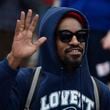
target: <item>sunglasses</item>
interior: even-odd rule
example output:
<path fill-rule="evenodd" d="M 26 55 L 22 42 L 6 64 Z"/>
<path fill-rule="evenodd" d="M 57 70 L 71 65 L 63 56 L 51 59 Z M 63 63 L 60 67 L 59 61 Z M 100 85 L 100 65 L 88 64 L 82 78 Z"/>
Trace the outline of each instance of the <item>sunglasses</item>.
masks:
<path fill-rule="evenodd" d="M 59 30 L 58 33 L 59 37 L 62 42 L 67 43 L 71 41 L 73 36 L 75 35 L 78 41 L 81 42 L 85 42 L 88 36 L 88 30 L 86 29 L 82 30 L 80 30 L 74 33 L 68 30 Z"/>

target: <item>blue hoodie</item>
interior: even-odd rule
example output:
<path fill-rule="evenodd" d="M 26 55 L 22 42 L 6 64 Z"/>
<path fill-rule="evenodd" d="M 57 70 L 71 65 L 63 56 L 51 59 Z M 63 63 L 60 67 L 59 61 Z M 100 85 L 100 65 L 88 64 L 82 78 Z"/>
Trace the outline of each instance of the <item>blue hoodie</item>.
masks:
<path fill-rule="evenodd" d="M 71 11 L 78 13 L 85 21 L 85 27 L 89 28 L 88 27 L 88 24 L 86 19 L 83 14 L 76 10 L 71 8 L 66 8 L 61 7 L 57 8 L 53 8 L 49 9 L 42 19 L 40 23 L 38 35 L 39 33 L 39 36 L 46 36 L 48 40 L 47 41 L 40 49 L 39 59 L 38 61 L 38 65 L 42 66 L 42 70 L 40 79 L 39 84 L 35 91 L 31 105 L 31 109 L 34 110 L 95 110 L 96 105 L 95 102 L 93 90 L 93 86 L 90 75 L 86 58 L 86 50 L 85 48 L 85 53 L 82 61 L 78 68 L 74 71 L 71 74 L 67 72 L 61 63 L 59 59 L 56 51 L 55 40 L 55 31 L 58 24 L 64 14 Z M 10 68 L 6 59 L 5 60 L 0 62 L 0 110 L 23 110 L 27 96 L 32 80 L 33 75 L 34 73 L 33 69 L 27 68 L 22 68 L 15 71 Z M 99 83 L 99 87 L 101 94 L 100 93 L 101 99 L 100 97 L 101 110 L 110 110 L 110 92 L 108 88 L 103 84 L 101 82 L 97 82 Z"/>

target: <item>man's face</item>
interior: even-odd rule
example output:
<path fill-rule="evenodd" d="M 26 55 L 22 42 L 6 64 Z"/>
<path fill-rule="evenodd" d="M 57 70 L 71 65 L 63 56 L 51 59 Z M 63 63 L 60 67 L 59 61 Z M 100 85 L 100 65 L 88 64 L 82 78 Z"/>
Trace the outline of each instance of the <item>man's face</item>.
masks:
<path fill-rule="evenodd" d="M 78 66 L 80 63 L 82 59 L 82 57 L 84 53 L 85 46 L 85 42 L 84 37 L 88 37 L 87 36 L 83 36 L 83 34 L 85 35 L 81 25 L 76 19 L 72 18 L 66 18 L 62 20 L 58 27 L 57 34 L 57 38 L 56 43 L 57 47 L 57 51 L 60 58 L 63 63 L 69 66 L 69 65 Z"/>

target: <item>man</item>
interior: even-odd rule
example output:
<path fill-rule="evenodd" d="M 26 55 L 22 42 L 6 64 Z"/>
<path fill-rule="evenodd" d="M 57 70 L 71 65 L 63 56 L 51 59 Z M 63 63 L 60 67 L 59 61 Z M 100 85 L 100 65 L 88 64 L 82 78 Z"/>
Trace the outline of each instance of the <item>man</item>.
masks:
<path fill-rule="evenodd" d="M 93 84 L 90 76 L 87 62 L 86 58 L 86 54 L 88 34 L 88 23 L 86 19 L 83 14 L 76 10 L 75 9 L 59 7 L 60 8 L 53 8 L 49 9 L 42 19 L 40 23 L 39 29 L 38 36 L 40 36 L 36 42 L 32 42 L 32 34 L 34 30 L 36 22 L 38 21 L 38 16 L 33 17 L 32 22 L 31 21 L 32 12 L 33 11 L 29 10 L 27 15 L 25 18 L 25 13 L 21 11 L 21 16 L 20 20 L 17 20 L 17 24 L 13 43 L 11 52 L 8 55 L 7 59 L 1 62 L 0 73 L 0 79 L 1 83 L 0 88 L 0 103 L 2 110 L 23 110 L 32 80 L 33 74 L 33 70 L 28 68 L 23 68 L 19 69 L 21 62 L 26 58 L 30 56 L 41 46 L 39 53 L 39 57 L 37 62 L 38 66 L 42 66 L 42 70 L 41 75 L 38 86 L 36 88 L 32 102 L 30 108 L 33 110 L 96 110 L 96 103 L 95 101 Z M 110 110 L 109 103 L 110 105 L 110 91 L 105 85 L 98 81 L 98 87 L 100 91 L 100 106 L 101 110 Z M 46 37 L 40 37 L 44 35 Z"/>
<path fill-rule="evenodd" d="M 109 37 L 110 29 L 110 24 L 109 20 L 110 16 L 110 1 L 106 0 L 92 0 L 88 2 L 87 0 L 80 0 L 82 1 L 76 0 L 60 0 L 61 3 L 59 4 L 63 7 L 69 7 L 77 9 L 84 13 L 88 19 L 90 28 L 89 35 L 88 52 L 87 51 L 88 62 L 90 70 L 91 75 L 95 76 L 97 78 L 102 81 L 106 84 L 108 85 L 110 82 L 110 52 L 107 48 L 110 46 L 107 44 L 110 44 L 109 41 L 110 41 L 108 35 Z"/>

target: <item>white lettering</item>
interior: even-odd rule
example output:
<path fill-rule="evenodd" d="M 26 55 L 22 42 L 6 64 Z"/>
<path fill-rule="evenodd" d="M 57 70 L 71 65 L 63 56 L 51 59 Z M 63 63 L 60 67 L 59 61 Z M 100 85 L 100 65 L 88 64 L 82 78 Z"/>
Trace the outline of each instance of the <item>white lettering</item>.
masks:
<path fill-rule="evenodd" d="M 45 97 L 41 98 L 41 109 L 39 110 L 48 110 L 50 108 L 49 105 L 50 104 L 46 104 L 47 98 L 47 96 L 43 96 Z"/>
<path fill-rule="evenodd" d="M 94 109 L 94 102 L 90 99 L 82 94 L 76 90 L 65 90 L 61 91 L 57 91 L 52 93 L 47 97 L 47 95 L 41 98 L 41 109 L 39 110 L 49 110 L 55 108 L 57 108 L 59 106 L 66 106 L 70 107 L 72 104 L 73 108 L 74 106 L 78 108 L 81 108 L 86 110 L 90 110 Z"/>
<path fill-rule="evenodd" d="M 71 95 L 70 100 L 70 104 L 74 104 L 77 105 L 78 103 L 78 91 L 70 91 Z"/>
<path fill-rule="evenodd" d="M 56 92 L 55 92 L 51 94 L 49 98 L 50 100 L 50 107 L 53 108 L 57 107 L 59 104 L 59 94 Z"/>
<path fill-rule="evenodd" d="M 89 98 L 86 98 L 87 105 L 87 109 L 85 110 L 91 110 L 94 106 L 93 100 L 92 102 Z"/>
<path fill-rule="evenodd" d="M 62 101 L 61 102 L 62 107 L 64 105 L 68 105 L 69 93 L 70 95 L 69 91 L 65 91 L 67 90 L 63 91 L 62 90 L 61 99 Z"/>

